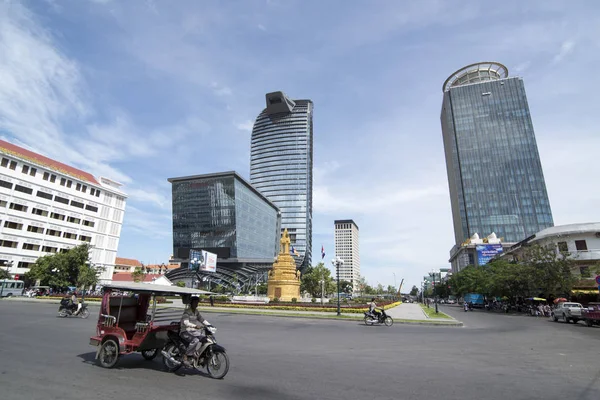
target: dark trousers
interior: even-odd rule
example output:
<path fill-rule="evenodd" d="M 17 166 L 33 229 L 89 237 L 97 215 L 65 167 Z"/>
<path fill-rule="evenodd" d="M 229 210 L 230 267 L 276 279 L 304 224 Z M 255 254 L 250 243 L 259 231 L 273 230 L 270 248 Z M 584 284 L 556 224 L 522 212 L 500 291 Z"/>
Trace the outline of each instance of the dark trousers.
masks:
<path fill-rule="evenodd" d="M 193 355 L 196 346 L 200 340 L 204 337 L 201 331 L 200 330 L 196 330 L 194 331 L 182 331 L 180 334 L 181 337 L 189 343 L 189 344 L 186 351 L 186 355 L 190 356 Z"/>

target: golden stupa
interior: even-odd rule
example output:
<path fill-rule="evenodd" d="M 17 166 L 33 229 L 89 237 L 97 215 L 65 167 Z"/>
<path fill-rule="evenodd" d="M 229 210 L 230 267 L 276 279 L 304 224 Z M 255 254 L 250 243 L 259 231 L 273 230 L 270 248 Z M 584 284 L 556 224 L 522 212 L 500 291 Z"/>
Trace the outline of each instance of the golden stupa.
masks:
<path fill-rule="evenodd" d="M 280 252 L 277 259 L 269 273 L 268 282 L 268 296 L 271 301 L 276 298 L 282 301 L 291 301 L 293 298 L 300 299 L 300 271 L 297 270 L 295 262 L 290 252 L 290 239 L 288 235 L 287 229 L 285 229 L 280 240 Z"/>

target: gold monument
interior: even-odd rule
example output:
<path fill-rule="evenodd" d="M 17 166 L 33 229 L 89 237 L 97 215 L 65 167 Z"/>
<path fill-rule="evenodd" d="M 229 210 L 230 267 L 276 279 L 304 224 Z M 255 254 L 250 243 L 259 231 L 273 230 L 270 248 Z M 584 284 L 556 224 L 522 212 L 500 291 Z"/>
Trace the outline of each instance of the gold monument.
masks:
<path fill-rule="evenodd" d="M 280 242 L 280 252 L 277 259 L 269 273 L 268 282 L 268 296 L 270 300 L 277 298 L 281 301 L 291 301 L 293 298 L 300 299 L 300 271 L 297 270 L 295 262 L 290 252 L 290 239 L 288 235 L 287 229 L 285 229 Z"/>

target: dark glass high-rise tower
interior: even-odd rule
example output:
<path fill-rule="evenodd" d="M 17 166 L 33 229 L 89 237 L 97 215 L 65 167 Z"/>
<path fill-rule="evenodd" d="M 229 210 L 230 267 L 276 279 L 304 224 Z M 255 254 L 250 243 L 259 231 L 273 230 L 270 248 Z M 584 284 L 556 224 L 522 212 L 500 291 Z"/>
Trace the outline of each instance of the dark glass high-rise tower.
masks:
<path fill-rule="evenodd" d="M 281 91 L 266 94 L 266 107 L 257 118 L 252 131 L 251 146 L 250 180 L 252 185 L 277 206 L 281 212 L 281 229 L 287 229 L 294 249 L 297 253 L 295 257 L 297 266 L 303 268 L 311 264 L 313 154 L 313 126 L 312 121 L 313 103 L 309 100 L 291 100 Z"/>
<path fill-rule="evenodd" d="M 508 76 L 508 70 L 504 65 L 494 62 L 484 62 L 467 66 L 454 73 L 444 82 L 441 120 L 456 244 L 460 244 L 477 232 L 482 238 L 493 232 L 505 242 L 518 242 L 543 229 L 554 225 L 524 86 L 522 78 Z"/>

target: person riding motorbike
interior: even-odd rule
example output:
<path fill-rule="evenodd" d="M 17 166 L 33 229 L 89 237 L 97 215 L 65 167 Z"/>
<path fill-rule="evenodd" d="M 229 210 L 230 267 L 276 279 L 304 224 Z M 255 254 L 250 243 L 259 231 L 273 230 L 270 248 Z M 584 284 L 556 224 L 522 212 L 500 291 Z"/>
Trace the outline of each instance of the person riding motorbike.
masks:
<path fill-rule="evenodd" d="M 194 350 L 199 341 L 203 340 L 204 338 L 202 331 L 203 326 L 211 326 L 209 322 L 203 318 L 197 308 L 199 301 L 199 297 L 193 297 L 190 302 L 190 306 L 183 313 L 180 323 L 180 335 L 184 340 L 188 342 L 188 346 L 186 352 L 183 357 L 183 364 L 187 367 L 192 367 L 188 360 L 188 356 L 193 356 Z"/>
<path fill-rule="evenodd" d="M 377 310 L 377 305 L 375 302 L 375 298 L 372 298 L 371 303 L 369 303 L 369 313 L 370 313 L 375 316 L 375 319 L 376 317 L 378 321 L 381 315 L 382 314 L 378 311 Z"/>
<path fill-rule="evenodd" d="M 73 315 L 77 315 L 80 311 L 82 306 L 82 303 L 78 301 L 77 295 L 76 292 L 73 292 L 71 298 L 71 303 L 70 308 L 73 314 Z"/>

